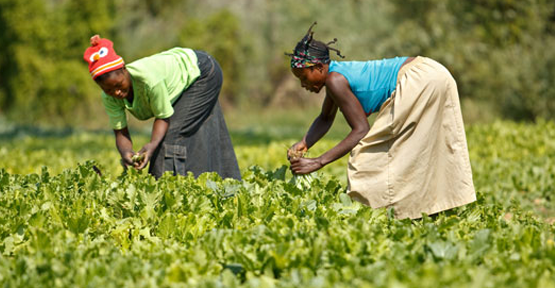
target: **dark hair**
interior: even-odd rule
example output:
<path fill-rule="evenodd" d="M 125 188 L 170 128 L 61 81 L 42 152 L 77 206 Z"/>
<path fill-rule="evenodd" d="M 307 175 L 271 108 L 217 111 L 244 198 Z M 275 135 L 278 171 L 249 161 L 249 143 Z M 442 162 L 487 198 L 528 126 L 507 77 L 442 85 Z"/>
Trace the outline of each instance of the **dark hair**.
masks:
<path fill-rule="evenodd" d="M 314 22 L 310 27 L 305 35 L 296 45 L 293 53 L 286 53 L 284 54 L 293 58 L 298 57 L 317 62 L 326 64 L 330 62 L 329 49 L 335 51 L 339 57 L 344 58 L 344 57 L 339 50 L 329 46 L 337 42 L 337 38 L 335 38 L 331 41 L 326 44 L 313 38 L 314 33 L 312 29 L 318 22 Z"/>

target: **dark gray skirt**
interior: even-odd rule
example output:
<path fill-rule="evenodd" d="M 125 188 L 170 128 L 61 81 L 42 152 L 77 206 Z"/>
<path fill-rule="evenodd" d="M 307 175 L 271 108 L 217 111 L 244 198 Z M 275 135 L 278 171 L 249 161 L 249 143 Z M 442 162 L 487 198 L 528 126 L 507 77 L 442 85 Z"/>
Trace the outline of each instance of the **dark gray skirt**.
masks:
<path fill-rule="evenodd" d="M 174 174 L 186 175 L 191 171 L 196 177 L 205 172 L 216 172 L 223 178 L 231 178 L 240 179 L 241 177 L 236 157 L 227 128 L 218 100 L 223 80 L 222 71 L 217 61 L 204 51 L 196 51 L 201 75 L 194 83 L 184 90 L 178 100 L 173 104 L 174 114 L 170 117 L 168 130 L 163 140 L 155 151 L 150 161 L 149 173 L 158 178 L 166 171 L 170 171 Z"/>

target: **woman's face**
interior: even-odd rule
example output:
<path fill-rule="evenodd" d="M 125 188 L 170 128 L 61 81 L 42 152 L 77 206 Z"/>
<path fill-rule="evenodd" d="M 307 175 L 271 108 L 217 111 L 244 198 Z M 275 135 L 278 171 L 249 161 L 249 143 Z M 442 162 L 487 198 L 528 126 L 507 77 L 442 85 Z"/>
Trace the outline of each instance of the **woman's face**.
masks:
<path fill-rule="evenodd" d="M 133 94 L 132 83 L 130 75 L 124 66 L 124 68 L 110 72 L 101 81 L 97 81 L 97 83 L 106 94 L 113 97 L 117 99 L 122 99 L 127 98 Z"/>
<path fill-rule="evenodd" d="M 317 64 L 318 65 L 306 68 L 292 68 L 292 72 L 300 81 L 302 87 L 311 92 L 318 93 L 322 88 L 325 84 L 328 69 L 327 65 Z"/>

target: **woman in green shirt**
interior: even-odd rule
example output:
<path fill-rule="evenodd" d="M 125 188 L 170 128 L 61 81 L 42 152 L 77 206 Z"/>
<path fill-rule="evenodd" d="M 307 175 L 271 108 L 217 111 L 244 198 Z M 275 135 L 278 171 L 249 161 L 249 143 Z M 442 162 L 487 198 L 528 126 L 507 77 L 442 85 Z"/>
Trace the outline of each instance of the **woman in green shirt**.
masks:
<path fill-rule="evenodd" d="M 123 165 L 143 169 L 150 161 L 149 172 L 158 178 L 166 171 L 183 175 L 190 171 L 196 176 L 204 172 L 217 172 L 221 177 L 240 179 L 240 174 L 232 144 L 218 100 L 223 78 L 221 69 L 216 60 L 206 53 L 185 48 L 175 48 L 125 64 L 122 58 L 115 53 L 112 42 L 96 35 L 91 38 L 91 46 L 84 52 L 84 58 L 89 64 L 89 73 L 102 90 L 102 101 L 109 118 L 110 124 L 115 133 L 116 145 L 121 155 Z M 126 111 L 139 120 L 154 118 L 151 140 L 135 153 L 126 120 Z"/>

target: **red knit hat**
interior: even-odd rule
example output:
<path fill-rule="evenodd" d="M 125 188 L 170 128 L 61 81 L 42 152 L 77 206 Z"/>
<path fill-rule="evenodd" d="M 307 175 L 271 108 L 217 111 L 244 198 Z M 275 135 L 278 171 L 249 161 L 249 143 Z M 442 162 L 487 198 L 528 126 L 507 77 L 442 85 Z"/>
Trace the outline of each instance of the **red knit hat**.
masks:
<path fill-rule="evenodd" d="M 98 37 L 100 35 L 94 35 L 90 40 L 91 46 L 87 48 L 84 54 L 84 60 L 89 63 L 89 71 L 93 79 L 99 76 L 108 72 L 122 68 L 124 66 L 124 62 L 122 58 L 117 54 L 113 48 L 113 44 L 110 40 Z"/>

